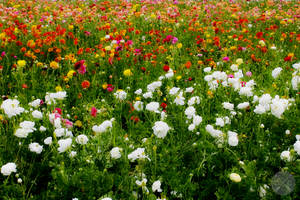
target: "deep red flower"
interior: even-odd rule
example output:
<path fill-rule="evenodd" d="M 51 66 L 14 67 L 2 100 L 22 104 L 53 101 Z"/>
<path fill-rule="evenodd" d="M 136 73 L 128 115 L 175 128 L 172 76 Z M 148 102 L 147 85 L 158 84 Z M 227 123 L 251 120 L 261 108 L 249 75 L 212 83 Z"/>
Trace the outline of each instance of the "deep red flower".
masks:
<path fill-rule="evenodd" d="M 170 68 L 168 65 L 164 65 L 163 68 L 164 71 L 167 72 L 171 69 Z"/>
<path fill-rule="evenodd" d="M 90 82 L 88 80 L 84 80 L 81 85 L 83 89 L 86 89 L 90 87 Z"/>
<path fill-rule="evenodd" d="M 163 102 L 163 104 L 162 102 L 160 106 L 164 109 L 167 107 L 167 104 Z"/>

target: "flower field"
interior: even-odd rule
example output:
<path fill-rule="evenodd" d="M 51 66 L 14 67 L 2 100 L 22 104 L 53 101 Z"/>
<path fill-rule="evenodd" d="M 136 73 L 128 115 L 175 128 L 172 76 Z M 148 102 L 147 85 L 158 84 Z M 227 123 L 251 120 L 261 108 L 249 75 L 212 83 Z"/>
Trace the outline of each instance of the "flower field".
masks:
<path fill-rule="evenodd" d="M 203 1 L 185 0 L 114 0 L 109 1 L 91 0 L 0 0 L 0 179 L 0 199 L 24 199 L 115 200 L 220 199 L 224 200 L 241 199 L 298 199 L 300 195 L 300 33 L 300 1 L 244 0 Z"/>

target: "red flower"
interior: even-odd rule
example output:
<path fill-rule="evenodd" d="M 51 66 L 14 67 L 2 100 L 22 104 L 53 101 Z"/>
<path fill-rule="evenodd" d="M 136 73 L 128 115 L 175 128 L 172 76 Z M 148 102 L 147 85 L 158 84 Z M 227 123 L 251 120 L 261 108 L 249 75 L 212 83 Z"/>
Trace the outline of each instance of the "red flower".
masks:
<path fill-rule="evenodd" d="M 84 80 L 81 85 L 83 89 L 86 89 L 90 87 L 90 82 L 88 80 Z"/>
<path fill-rule="evenodd" d="M 29 88 L 28 87 L 26 84 L 22 84 L 22 88 L 25 89 Z"/>
<path fill-rule="evenodd" d="M 162 102 L 160 106 L 164 109 L 167 107 L 167 104 L 163 102 L 163 104 Z"/>
<path fill-rule="evenodd" d="M 164 71 L 167 72 L 171 69 L 170 68 L 168 65 L 164 65 L 163 68 Z"/>
<path fill-rule="evenodd" d="M 193 64 L 189 61 L 188 60 L 185 64 L 185 65 L 188 70 L 191 66 Z"/>
<path fill-rule="evenodd" d="M 292 60 L 292 56 L 287 56 L 284 58 L 284 62 L 285 60 L 287 62 Z"/>

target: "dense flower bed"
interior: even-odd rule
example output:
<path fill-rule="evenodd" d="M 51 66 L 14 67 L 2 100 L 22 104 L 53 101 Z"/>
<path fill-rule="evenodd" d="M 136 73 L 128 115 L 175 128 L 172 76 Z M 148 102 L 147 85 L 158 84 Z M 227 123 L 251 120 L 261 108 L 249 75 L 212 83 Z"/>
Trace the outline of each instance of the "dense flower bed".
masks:
<path fill-rule="evenodd" d="M 299 96 L 300 70 L 299 30 L 300 4 L 296 1 L 253 1 L 131 0 L 114 0 L 110 1 L 90 0 L 8 0 L 0 3 L 0 114 L 0 195 L 2 199 L 97 199 L 101 200 L 130 199 L 275 199 L 281 196 L 285 199 L 297 199 L 300 195 L 300 127 Z M 289 180 L 277 183 L 274 178 L 279 171 L 289 174 Z M 290 188 L 278 189 L 282 185 L 291 182 Z"/>

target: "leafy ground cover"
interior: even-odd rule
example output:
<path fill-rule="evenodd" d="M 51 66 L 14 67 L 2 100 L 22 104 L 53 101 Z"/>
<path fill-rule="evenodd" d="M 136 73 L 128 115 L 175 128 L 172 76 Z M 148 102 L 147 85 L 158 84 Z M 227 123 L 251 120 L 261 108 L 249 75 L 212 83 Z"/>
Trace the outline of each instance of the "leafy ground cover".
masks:
<path fill-rule="evenodd" d="M 237 1 L 143 0 L 139 1 L 45 0 L 7 0 L 0 3 L 0 125 L 0 199 L 115 199 L 147 199 L 151 200 L 178 199 L 297 199 L 300 195 L 300 129 L 299 94 L 300 72 L 299 28 L 300 9 L 298 1 Z M 292 178 L 280 182 L 279 186 L 294 180 L 290 188 L 278 189 L 274 183 L 274 177 L 279 172 L 287 172 Z"/>

